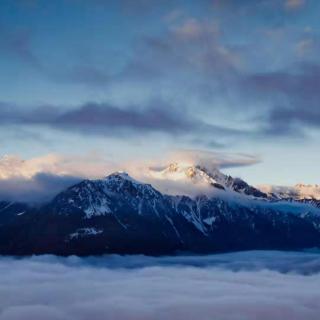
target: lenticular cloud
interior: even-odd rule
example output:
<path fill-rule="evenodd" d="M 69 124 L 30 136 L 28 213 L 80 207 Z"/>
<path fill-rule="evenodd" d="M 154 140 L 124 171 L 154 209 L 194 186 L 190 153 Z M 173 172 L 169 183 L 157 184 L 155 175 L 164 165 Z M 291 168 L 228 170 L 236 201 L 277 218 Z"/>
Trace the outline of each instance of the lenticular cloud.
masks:
<path fill-rule="evenodd" d="M 195 256 L 154 258 L 139 256 L 122 257 L 118 256 L 107 256 L 99 258 L 60 258 L 52 256 L 33 257 L 24 259 L 0 258 L 0 320 L 44 319 L 55 320 L 91 319 L 150 320 L 166 319 L 181 320 L 232 319 L 247 320 L 256 319 L 265 320 L 274 319 L 307 320 L 319 319 L 320 283 L 320 256 L 316 253 L 307 253 L 253 252 L 199 257 Z"/>

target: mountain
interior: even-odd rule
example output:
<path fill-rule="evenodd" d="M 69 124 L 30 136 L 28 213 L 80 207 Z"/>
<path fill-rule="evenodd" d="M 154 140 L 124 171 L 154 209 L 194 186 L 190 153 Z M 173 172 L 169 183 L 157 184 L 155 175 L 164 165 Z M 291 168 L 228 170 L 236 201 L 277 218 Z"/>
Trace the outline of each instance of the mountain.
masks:
<path fill-rule="evenodd" d="M 178 180 L 182 183 L 188 183 L 195 188 L 200 184 L 208 187 L 211 192 L 198 194 L 192 197 L 184 195 L 168 195 L 157 190 L 149 184 L 139 182 L 123 172 L 117 172 L 99 180 L 85 180 L 60 193 L 50 202 L 37 207 L 21 203 L 0 202 L 0 254 L 23 255 L 49 253 L 63 255 L 90 255 L 110 253 L 130 254 L 137 253 L 154 255 L 167 254 L 183 251 L 202 253 L 254 249 L 295 249 L 320 246 L 320 209 L 308 203 L 301 203 L 296 201 L 276 200 L 241 180 L 227 176 L 216 170 L 211 170 L 198 166 L 185 167 L 174 164 L 156 173 L 160 179 Z"/>
<path fill-rule="evenodd" d="M 284 186 L 279 186 L 263 185 L 259 186 L 260 190 L 268 195 L 268 197 L 276 199 L 284 199 L 288 201 L 296 201 L 304 203 L 308 203 L 320 208 L 320 186 L 316 184 L 317 185 L 312 185 L 308 184 L 308 185 L 300 183 L 292 187 Z"/>
<path fill-rule="evenodd" d="M 212 168 L 209 170 L 201 165 L 195 165 L 172 163 L 167 168 L 158 171 L 154 170 L 151 171 L 151 175 L 156 178 L 161 180 L 165 180 L 182 182 L 186 184 L 191 183 L 196 187 L 202 187 L 203 192 L 205 187 L 209 193 L 212 193 L 218 189 L 228 192 L 232 191 L 249 196 L 260 198 L 268 198 L 267 194 L 254 187 L 250 186 L 246 182 L 239 178 L 235 178 L 224 174 L 216 168 Z"/>
<path fill-rule="evenodd" d="M 283 186 L 279 186 L 263 185 L 259 186 L 259 189 L 262 190 L 269 195 L 272 195 L 277 197 L 281 199 L 296 199 L 294 200 L 309 199 L 320 200 L 320 185 L 312 185 L 308 184 L 308 185 L 300 183 L 292 187 Z"/>

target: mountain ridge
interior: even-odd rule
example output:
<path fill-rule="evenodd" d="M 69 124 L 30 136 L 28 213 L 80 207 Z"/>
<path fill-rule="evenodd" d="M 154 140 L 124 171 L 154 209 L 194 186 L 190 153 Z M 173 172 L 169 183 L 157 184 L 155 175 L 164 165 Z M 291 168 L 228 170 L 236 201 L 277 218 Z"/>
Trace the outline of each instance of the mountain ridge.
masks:
<path fill-rule="evenodd" d="M 214 191 L 213 195 L 200 194 L 194 197 L 163 194 L 148 183 L 139 182 L 124 172 L 116 172 L 102 179 L 96 180 L 84 180 L 60 193 L 50 202 L 38 207 L 23 204 L 23 209 L 16 204 L 0 204 L 0 253 L 20 255 L 51 253 L 65 255 L 75 254 L 82 255 L 113 253 L 173 254 L 178 251 L 199 252 L 214 252 L 255 249 L 293 249 L 320 246 L 320 210 L 312 204 L 295 201 L 276 200 L 263 196 L 256 196 L 256 189 L 246 184 L 222 174 L 215 175 L 198 166 L 183 172 L 193 182 L 202 177 Z M 220 197 L 225 192 L 228 197 Z M 245 185 L 245 189 L 238 187 Z"/>

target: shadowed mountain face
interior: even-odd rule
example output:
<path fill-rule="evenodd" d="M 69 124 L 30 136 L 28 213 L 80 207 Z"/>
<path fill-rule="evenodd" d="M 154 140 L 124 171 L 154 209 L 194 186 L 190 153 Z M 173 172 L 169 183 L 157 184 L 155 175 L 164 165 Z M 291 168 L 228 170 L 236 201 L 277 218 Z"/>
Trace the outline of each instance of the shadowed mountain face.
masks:
<path fill-rule="evenodd" d="M 194 197 L 166 195 L 161 193 L 148 184 L 140 183 L 124 173 L 115 173 L 101 180 L 86 180 L 58 194 L 51 202 L 41 206 L 35 207 L 21 203 L 0 203 L 0 254 L 21 255 L 51 253 L 65 255 L 75 254 L 82 255 L 89 255 L 109 253 L 140 253 L 153 255 L 170 254 L 180 251 L 196 252 L 200 253 L 255 249 L 295 249 L 320 246 L 320 211 L 314 203 L 302 203 L 288 199 L 284 201 L 270 197 L 266 194 L 250 186 L 241 179 L 234 179 L 219 172 L 210 172 L 200 167 L 190 167 L 185 173 L 192 183 L 200 179 L 206 181 L 212 189 L 212 195 L 199 195 Z M 171 166 L 166 174 L 177 174 L 178 169 Z"/>

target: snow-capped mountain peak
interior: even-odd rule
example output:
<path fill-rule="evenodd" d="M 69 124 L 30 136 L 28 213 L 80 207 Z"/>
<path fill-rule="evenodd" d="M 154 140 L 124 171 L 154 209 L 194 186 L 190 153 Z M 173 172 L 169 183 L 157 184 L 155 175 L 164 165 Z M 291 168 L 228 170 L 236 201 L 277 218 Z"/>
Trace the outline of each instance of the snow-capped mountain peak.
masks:
<path fill-rule="evenodd" d="M 127 172 L 123 171 L 117 171 L 105 177 L 105 179 L 104 179 L 106 182 L 111 181 L 119 182 L 124 181 L 128 181 L 134 184 L 144 184 L 141 182 L 136 180 L 130 176 Z"/>
<path fill-rule="evenodd" d="M 291 199 L 298 200 L 307 199 L 320 200 L 320 185 L 316 184 L 315 185 L 299 183 L 293 186 L 283 186 L 263 185 L 259 186 L 259 189 L 264 192 L 277 198 L 286 199 Z"/>
<path fill-rule="evenodd" d="M 110 212 L 114 212 L 114 207 L 119 205 L 122 203 L 114 203 L 111 199 L 121 198 L 123 203 L 125 201 L 134 205 L 142 204 L 143 202 L 152 200 L 160 197 L 160 193 L 149 184 L 146 184 L 138 181 L 133 178 L 126 172 L 114 172 L 103 179 L 93 180 L 85 180 L 71 187 L 67 190 L 59 194 L 54 200 L 54 202 L 60 212 L 65 213 L 69 213 L 70 209 L 75 208 L 82 210 L 85 212 L 87 218 L 94 216 L 110 214 Z"/>
<path fill-rule="evenodd" d="M 175 162 L 170 164 L 165 168 L 161 170 L 151 170 L 151 176 L 156 179 L 162 180 L 173 181 L 182 184 L 192 184 L 195 189 L 198 187 L 199 193 L 203 193 L 205 190 L 211 193 L 214 191 L 235 192 L 252 196 L 261 198 L 262 197 L 266 199 L 267 195 L 259 190 L 247 184 L 246 182 L 239 178 L 234 178 L 223 173 L 218 168 L 214 167 L 209 169 L 203 166 L 180 163 L 181 164 Z"/>
<path fill-rule="evenodd" d="M 165 179 L 178 181 L 179 180 L 190 181 L 194 183 L 200 182 L 204 182 L 208 184 L 222 182 L 226 180 L 226 176 L 217 169 L 212 170 L 210 173 L 206 168 L 198 166 L 199 165 L 181 164 L 176 162 L 170 164 L 164 169 L 159 171 L 155 171 L 155 170 L 151 172 L 154 177 L 160 179 Z"/>

